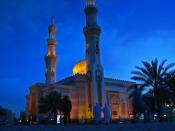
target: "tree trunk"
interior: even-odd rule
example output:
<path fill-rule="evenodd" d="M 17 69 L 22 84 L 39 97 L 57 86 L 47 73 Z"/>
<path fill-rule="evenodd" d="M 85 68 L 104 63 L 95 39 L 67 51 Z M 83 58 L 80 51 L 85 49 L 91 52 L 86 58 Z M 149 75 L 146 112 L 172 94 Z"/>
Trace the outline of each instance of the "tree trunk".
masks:
<path fill-rule="evenodd" d="M 161 122 L 163 121 L 162 106 L 161 103 L 159 96 L 160 98 L 159 93 L 157 86 L 155 88 L 155 96 L 157 109 L 158 121 Z"/>
<path fill-rule="evenodd" d="M 162 122 L 163 120 L 162 107 L 160 102 L 158 98 L 158 104 L 157 102 L 158 106 L 158 118 L 159 122 Z"/>

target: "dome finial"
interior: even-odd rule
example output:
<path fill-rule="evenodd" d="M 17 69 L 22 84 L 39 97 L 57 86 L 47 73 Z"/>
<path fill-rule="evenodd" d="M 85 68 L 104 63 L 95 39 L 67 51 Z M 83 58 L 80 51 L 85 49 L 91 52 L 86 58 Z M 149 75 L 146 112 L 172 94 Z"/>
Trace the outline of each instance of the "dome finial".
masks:
<path fill-rule="evenodd" d="M 55 21 L 53 15 L 51 18 L 51 24 L 48 29 L 49 31 L 49 38 L 51 39 L 55 39 L 56 33 Z"/>
<path fill-rule="evenodd" d="M 86 4 L 87 6 L 91 5 L 95 5 L 95 0 L 86 0 Z"/>

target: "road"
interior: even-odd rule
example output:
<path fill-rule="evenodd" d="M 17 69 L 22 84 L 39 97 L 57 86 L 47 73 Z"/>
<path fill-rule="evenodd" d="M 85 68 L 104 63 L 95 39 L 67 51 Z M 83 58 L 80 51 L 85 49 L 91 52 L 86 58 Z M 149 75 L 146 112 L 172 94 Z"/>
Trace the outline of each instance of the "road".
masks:
<path fill-rule="evenodd" d="M 175 131 L 175 122 L 171 123 L 158 123 L 136 124 L 119 124 L 101 125 L 69 125 L 65 126 L 57 125 L 31 125 L 13 126 L 0 126 L 0 131 Z"/>

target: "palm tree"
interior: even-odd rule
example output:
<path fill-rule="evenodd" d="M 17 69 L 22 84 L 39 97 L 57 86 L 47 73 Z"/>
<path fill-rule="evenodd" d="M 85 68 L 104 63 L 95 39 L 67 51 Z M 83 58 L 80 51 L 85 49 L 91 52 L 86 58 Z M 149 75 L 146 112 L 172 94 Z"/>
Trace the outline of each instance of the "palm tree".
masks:
<path fill-rule="evenodd" d="M 146 87 L 151 87 L 152 91 L 153 89 L 153 93 L 156 103 L 156 107 L 159 118 L 159 121 L 161 121 L 163 117 L 162 116 L 162 108 L 164 101 L 168 98 L 162 96 L 167 96 L 168 93 L 169 95 L 169 91 L 166 87 L 168 86 L 165 86 L 165 79 L 169 73 L 170 71 L 171 73 L 172 66 L 173 68 L 175 64 L 173 63 L 171 63 L 166 66 L 165 67 L 165 62 L 166 64 L 167 60 L 163 60 L 159 65 L 159 63 L 157 59 L 154 60 L 152 60 L 151 63 L 145 62 L 147 61 L 142 61 L 143 67 L 141 67 L 135 66 L 136 70 L 135 70 L 131 72 L 134 76 L 130 78 L 133 80 L 139 81 L 143 88 L 142 87 L 143 91 Z"/>
<path fill-rule="evenodd" d="M 171 72 L 168 76 L 167 74 L 166 83 L 168 86 L 171 92 L 171 96 L 172 100 L 171 98 L 173 104 L 175 104 L 175 72 Z"/>
<path fill-rule="evenodd" d="M 54 116 L 54 121 L 56 124 L 58 110 L 60 113 L 62 108 L 61 104 L 62 106 L 62 101 L 61 94 L 55 91 L 54 91 L 52 92 L 51 92 L 44 97 L 42 98 L 41 99 L 39 106 L 39 112 L 42 113 L 46 113 L 51 112 Z"/>
<path fill-rule="evenodd" d="M 133 92 L 130 92 L 129 98 L 132 98 L 133 103 L 132 101 L 133 109 L 134 121 L 138 118 L 135 116 L 143 114 L 144 116 L 144 122 L 147 122 L 148 118 L 148 113 L 147 115 L 148 109 L 148 108 L 146 104 L 142 95 L 142 88 L 138 87 L 140 86 L 136 84 L 133 85 L 129 87 L 131 88 L 128 88 L 128 92 L 130 90 Z"/>

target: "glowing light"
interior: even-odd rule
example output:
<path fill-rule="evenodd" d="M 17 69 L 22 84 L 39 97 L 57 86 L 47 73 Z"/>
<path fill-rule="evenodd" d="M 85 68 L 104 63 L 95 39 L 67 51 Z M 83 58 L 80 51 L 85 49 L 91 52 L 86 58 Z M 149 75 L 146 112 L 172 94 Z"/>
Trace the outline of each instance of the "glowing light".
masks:
<path fill-rule="evenodd" d="M 53 66 L 51 69 L 52 72 L 55 72 L 55 68 Z"/>
<path fill-rule="evenodd" d="M 162 116 L 166 117 L 168 115 L 165 114 Z"/>
<path fill-rule="evenodd" d="M 168 104 L 166 104 L 166 107 L 170 107 L 170 105 Z"/>
<path fill-rule="evenodd" d="M 87 72 L 87 64 L 86 60 L 84 60 L 79 62 L 74 66 L 73 71 L 73 75 L 80 74 L 86 74 Z"/>
<path fill-rule="evenodd" d="M 61 121 L 60 122 L 61 116 L 62 115 L 57 115 L 57 123 L 58 125 Z"/>
<path fill-rule="evenodd" d="M 47 55 L 50 56 L 51 55 L 51 51 L 49 49 Z"/>

